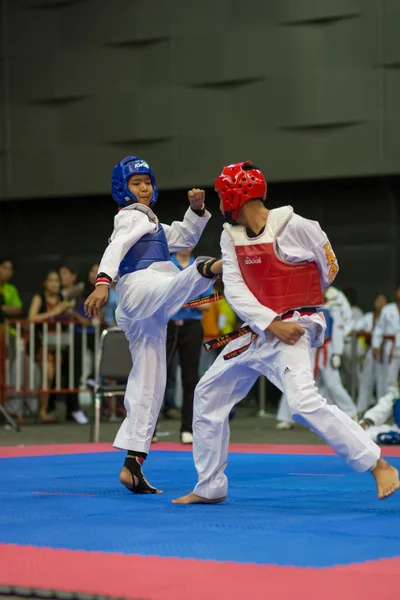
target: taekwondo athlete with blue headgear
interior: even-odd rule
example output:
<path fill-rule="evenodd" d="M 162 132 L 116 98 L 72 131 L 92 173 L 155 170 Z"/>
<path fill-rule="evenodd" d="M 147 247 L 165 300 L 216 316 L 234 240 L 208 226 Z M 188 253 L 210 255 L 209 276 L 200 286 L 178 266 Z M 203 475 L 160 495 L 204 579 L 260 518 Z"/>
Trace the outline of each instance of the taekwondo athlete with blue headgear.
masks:
<path fill-rule="evenodd" d="M 214 183 L 226 221 L 220 241 L 223 261 L 223 276 L 225 297 L 235 312 L 251 330 L 245 335 L 230 342 L 202 378 L 195 389 L 193 428 L 193 453 L 198 480 L 193 492 L 176 500 L 177 504 L 215 503 L 224 501 L 228 490 L 228 482 L 225 471 L 227 465 L 229 444 L 229 412 L 249 391 L 260 375 L 264 375 L 285 393 L 294 420 L 312 429 L 321 437 L 355 470 L 361 472 L 370 471 L 376 481 L 379 499 L 396 492 L 400 484 L 397 470 L 381 459 L 379 448 L 359 425 L 336 406 L 329 405 L 315 387 L 310 350 L 323 344 L 326 322 L 317 309 L 323 305 L 323 291 L 332 284 L 339 268 L 329 240 L 319 224 L 295 214 L 292 207 L 286 205 L 269 211 L 264 204 L 267 193 L 267 184 L 263 173 L 249 161 L 226 166 Z"/>
<path fill-rule="evenodd" d="M 158 195 L 155 177 L 148 163 L 135 156 L 128 156 L 115 166 L 112 175 L 112 196 L 120 208 L 114 222 L 114 229 L 101 261 L 95 291 L 86 299 L 85 308 L 87 316 L 98 315 L 99 308 L 107 302 L 109 285 L 117 278 L 118 306 L 116 312 L 117 325 L 124 331 L 129 342 L 133 365 L 128 379 L 125 397 L 127 415 L 116 436 L 113 446 L 128 452 L 120 477 L 120 482 L 134 493 L 157 493 L 161 491 L 150 485 L 144 476 L 141 467 L 148 453 L 163 399 L 166 382 L 166 334 L 168 320 L 189 300 L 195 298 L 209 288 L 212 280 L 222 271 L 222 261 L 205 257 L 198 258 L 194 264 L 181 272 L 170 260 L 170 253 L 196 245 L 211 215 L 205 208 L 205 191 L 195 188 L 188 192 L 190 207 L 186 212 L 182 222 L 174 222 L 170 225 L 161 224 L 153 211 Z"/>

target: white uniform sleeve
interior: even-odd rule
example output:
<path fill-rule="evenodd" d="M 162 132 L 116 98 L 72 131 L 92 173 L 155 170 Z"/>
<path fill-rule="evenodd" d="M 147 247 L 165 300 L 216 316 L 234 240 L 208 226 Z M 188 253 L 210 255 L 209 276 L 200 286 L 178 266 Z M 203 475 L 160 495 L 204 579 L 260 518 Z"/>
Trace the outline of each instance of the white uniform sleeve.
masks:
<path fill-rule="evenodd" d="M 248 323 L 252 330 L 262 336 L 265 335 L 265 330 L 278 315 L 277 313 L 261 304 L 249 289 L 242 276 L 236 255 L 234 244 L 231 238 L 227 232 L 223 231 L 221 238 L 221 246 L 223 265 L 223 272 L 222 276 L 224 284 L 224 294 L 229 304 L 242 321 Z"/>
<path fill-rule="evenodd" d="M 333 321 L 332 332 L 332 354 L 342 356 L 344 349 L 344 340 L 345 336 L 344 331 L 344 326 L 341 314 L 340 307 L 334 306 L 329 309 Z"/>
<path fill-rule="evenodd" d="M 376 321 L 374 329 L 372 335 L 372 347 L 375 349 L 379 349 L 382 345 L 385 327 L 386 313 L 385 308 L 383 308 L 380 315 L 379 319 Z"/>
<path fill-rule="evenodd" d="M 393 413 L 393 404 L 395 399 L 399 397 L 399 393 L 398 389 L 394 388 L 390 388 L 389 393 L 384 396 L 380 398 L 376 405 L 370 409 L 364 414 L 363 418 L 372 420 L 376 426 L 380 426 L 386 423 L 388 419 L 392 417 Z"/>
<path fill-rule="evenodd" d="M 206 210 L 204 216 L 200 217 L 190 208 L 185 212 L 183 222 L 175 221 L 170 225 L 162 225 L 166 234 L 169 249 L 171 253 L 178 251 L 184 248 L 188 248 L 196 246 L 200 238 L 202 233 L 210 218 L 211 214 Z"/>
<path fill-rule="evenodd" d="M 127 210 L 123 209 L 117 214 L 114 220 L 114 229 L 110 239 L 110 242 L 102 257 L 99 268 L 99 273 L 104 273 L 114 280 L 118 273 L 120 264 L 125 255 L 132 246 L 144 235 L 157 230 L 157 223 L 151 222 L 147 215 L 137 210 Z"/>
<path fill-rule="evenodd" d="M 354 329 L 357 333 L 362 332 L 368 332 L 369 328 L 369 323 L 370 313 L 366 313 L 358 319 L 357 320 L 354 326 Z"/>
<path fill-rule="evenodd" d="M 331 285 L 335 278 L 339 270 L 338 262 L 326 234 L 321 228 L 318 222 L 306 219 L 294 213 L 283 233 L 284 233 L 283 243 L 282 245 L 278 237 L 277 245 L 279 249 L 279 253 L 283 259 L 293 262 L 313 261 L 317 263 L 321 284 L 321 289 L 325 289 Z"/>

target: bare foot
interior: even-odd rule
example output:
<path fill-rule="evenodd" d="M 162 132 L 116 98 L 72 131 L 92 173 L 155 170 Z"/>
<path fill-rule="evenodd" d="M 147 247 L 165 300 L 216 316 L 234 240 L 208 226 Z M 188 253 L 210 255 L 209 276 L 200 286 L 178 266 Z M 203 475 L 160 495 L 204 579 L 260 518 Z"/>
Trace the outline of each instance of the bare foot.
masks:
<path fill-rule="evenodd" d="M 387 498 L 398 490 L 400 486 L 399 475 L 397 469 L 393 467 L 383 459 L 379 459 L 375 468 L 371 472 L 376 482 L 378 493 L 378 498 L 381 499 Z"/>
<path fill-rule="evenodd" d="M 172 501 L 173 504 L 213 504 L 222 503 L 226 498 L 226 496 L 216 499 L 208 499 L 197 495 L 192 492 L 187 495 Z"/>
<path fill-rule="evenodd" d="M 163 492 L 157 489 L 150 485 L 141 472 L 141 480 L 133 474 L 125 467 L 123 467 L 120 473 L 120 482 L 130 491 L 134 493 L 141 494 L 160 494 Z"/>

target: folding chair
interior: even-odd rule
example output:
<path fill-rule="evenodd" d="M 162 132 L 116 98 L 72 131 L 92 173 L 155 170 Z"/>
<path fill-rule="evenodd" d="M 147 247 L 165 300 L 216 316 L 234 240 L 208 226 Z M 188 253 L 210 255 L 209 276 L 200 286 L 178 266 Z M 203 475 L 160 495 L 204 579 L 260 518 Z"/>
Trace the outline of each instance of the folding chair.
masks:
<path fill-rule="evenodd" d="M 100 416 L 102 399 L 108 397 L 125 395 L 126 384 L 110 385 L 104 384 L 104 380 L 115 380 L 119 381 L 123 380 L 126 382 L 132 367 L 132 361 L 128 342 L 122 330 L 116 327 L 113 327 L 103 331 L 101 335 L 98 352 L 96 359 L 96 371 L 95 380 L 88 381 L 88 385 L 92 385 L 93 389 L 93 417 L 91 422 L 90 439 L 91 442 L 98 442 L 100 430 Z"/>

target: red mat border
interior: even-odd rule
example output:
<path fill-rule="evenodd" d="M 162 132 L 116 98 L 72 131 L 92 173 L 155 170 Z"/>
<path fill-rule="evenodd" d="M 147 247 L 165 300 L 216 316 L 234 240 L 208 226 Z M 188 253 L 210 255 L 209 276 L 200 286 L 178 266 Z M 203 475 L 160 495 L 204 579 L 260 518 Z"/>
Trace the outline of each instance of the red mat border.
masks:
<path fill-rule="evenodd" d="M 234 563 L 173 558 L 149 557 L 112 553 L 91 552 L 23 546 L 12 544 L 0 544 L 0 585 L 6 585 L 77 592 L 135 599 L 168 600 L 242 600 L 246 598 L 278 598 L 282 600 L 354 600 L 399 600 L 400 557 L 396 558 L 320 569 Z"/>
<path fill-rule="evenodd" d="M 0 458 L 6 458 L 38 456 L 96 453 L 116 451 L 113 447 L 111 443 L 80 443 L 76 444 L 63 444 L 28 446 L 6 446 L 0 447 Z M 325 445 L 287 444 L 242 444 L 234 443 L 230 445 L 230 452 L 243 453 L 278 454 L 323 455 L 336 455 L 330 447 Z M 151 451 L 182 451 L 191 452 L 193 447 L 171 442 L 161 442 L 151 446 Z M 382 448 L 382 456 L 389 457 L 393 457 L 400 456 L 400 447 L 389 446 Z"/>

